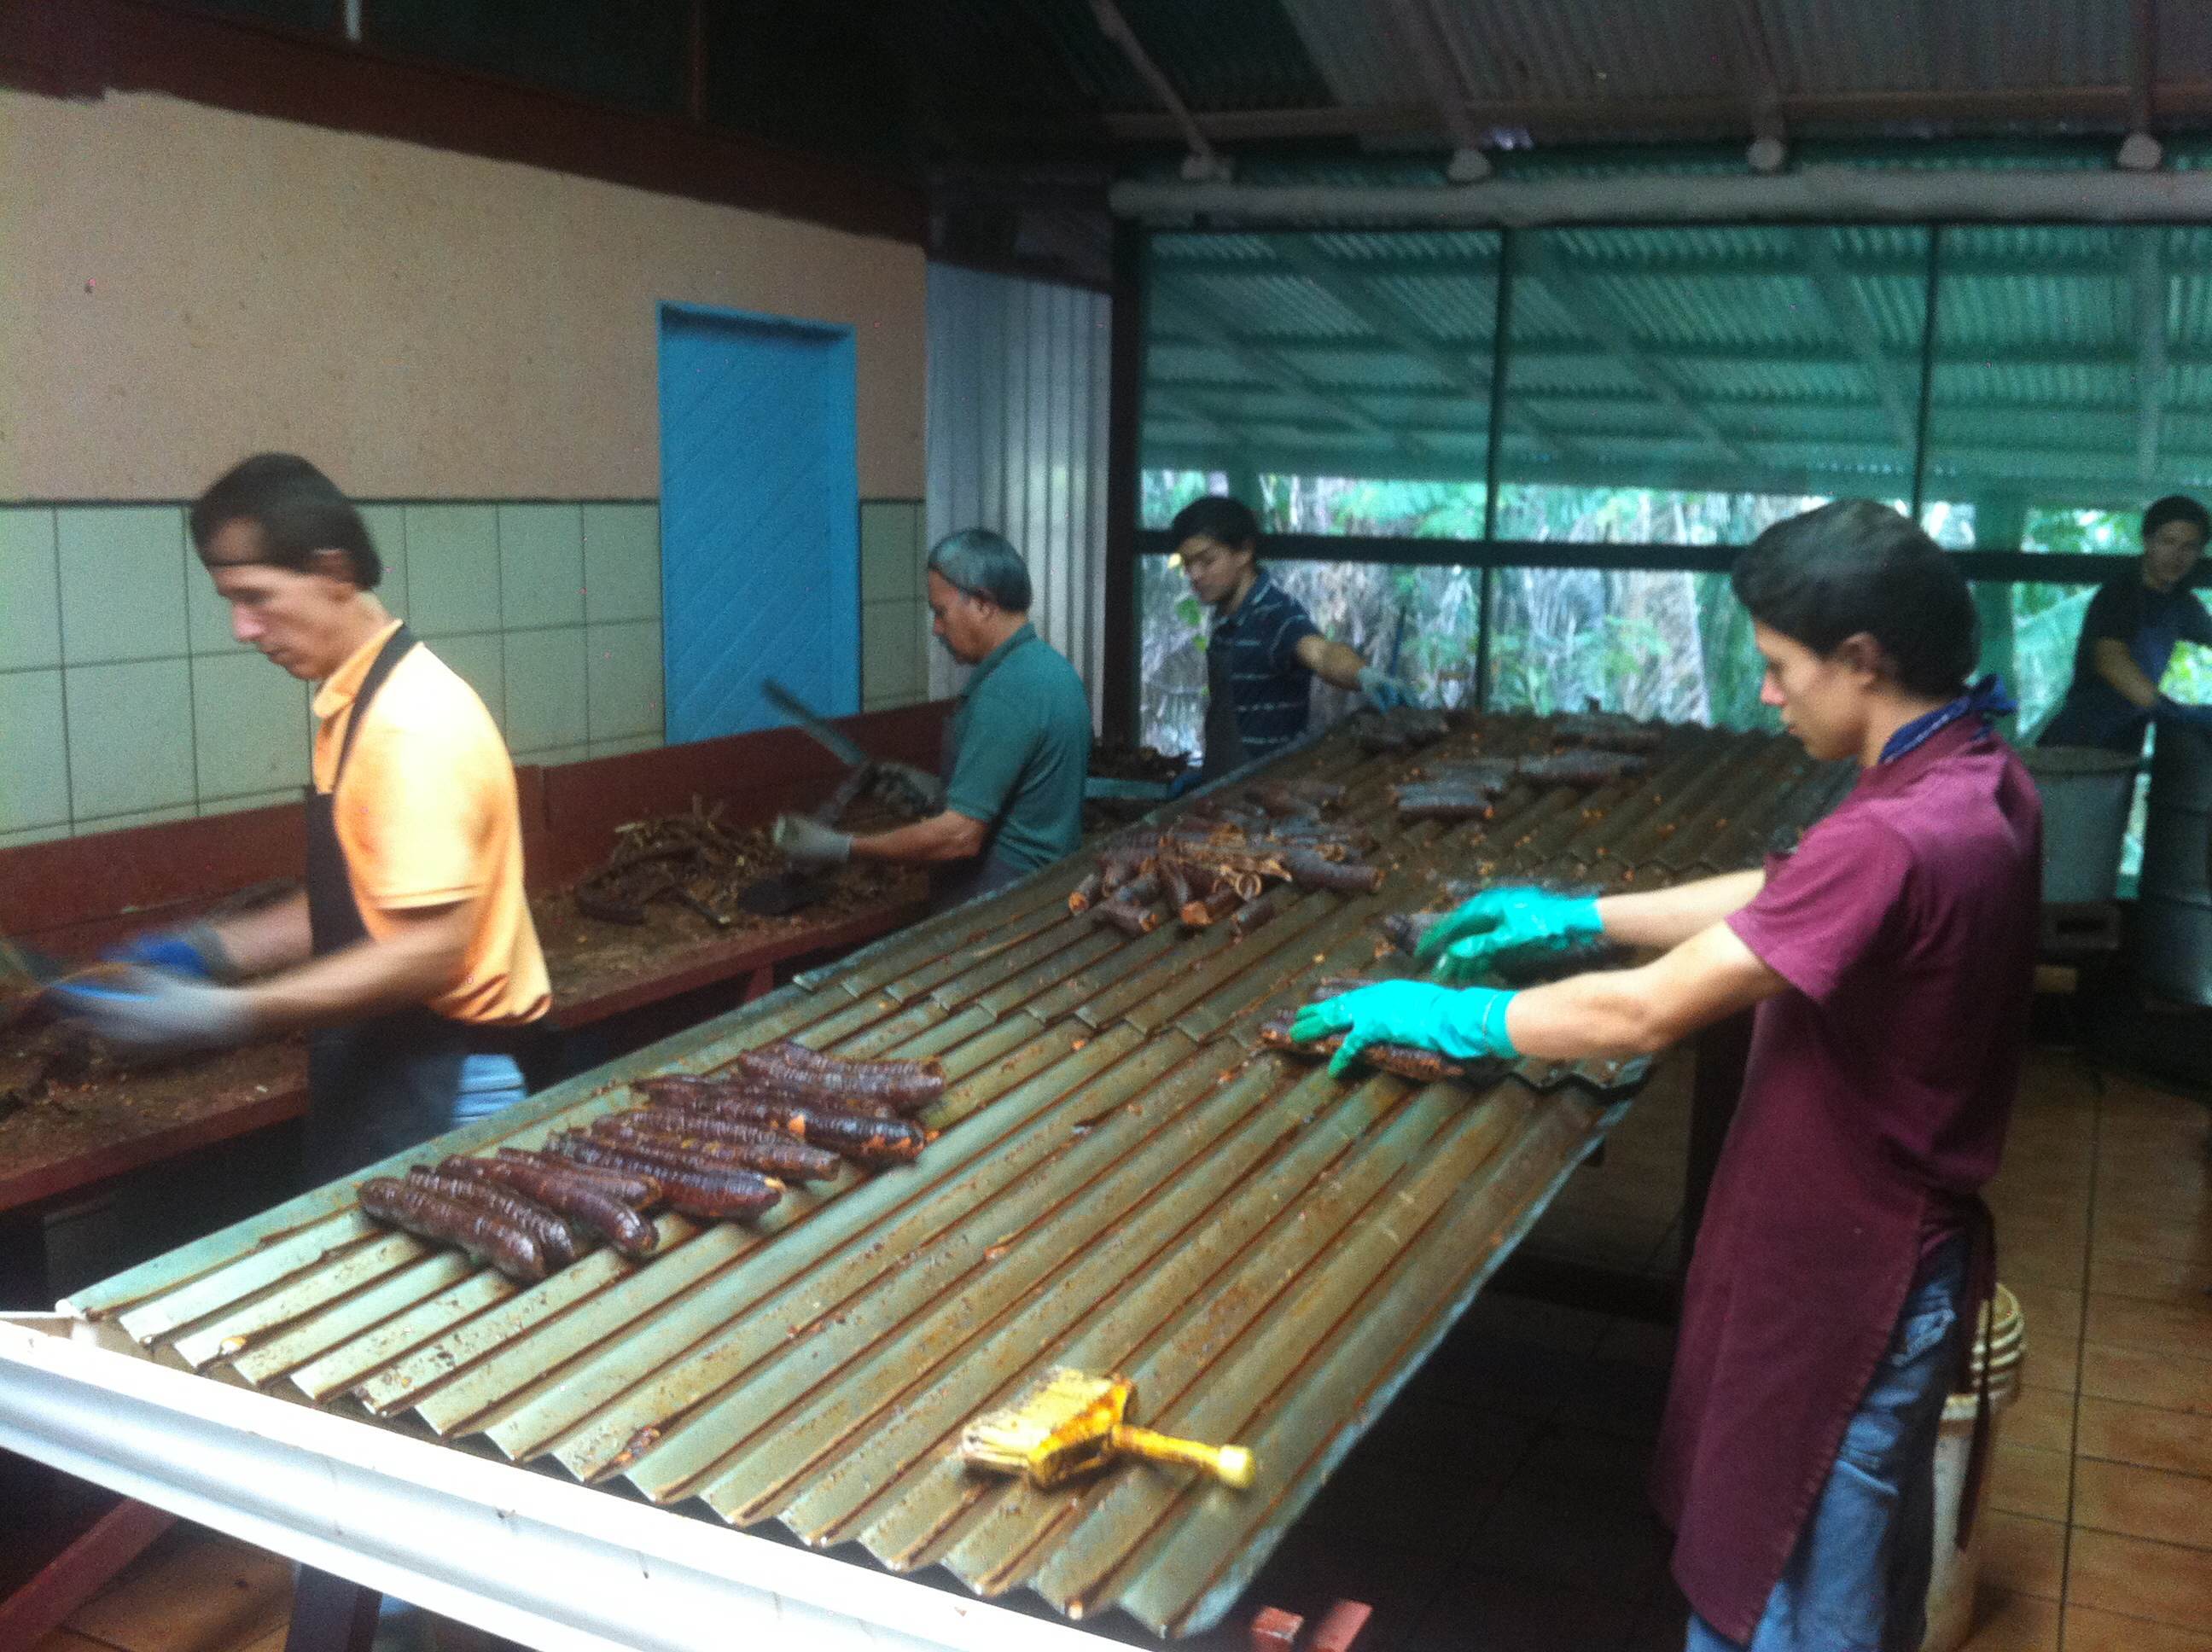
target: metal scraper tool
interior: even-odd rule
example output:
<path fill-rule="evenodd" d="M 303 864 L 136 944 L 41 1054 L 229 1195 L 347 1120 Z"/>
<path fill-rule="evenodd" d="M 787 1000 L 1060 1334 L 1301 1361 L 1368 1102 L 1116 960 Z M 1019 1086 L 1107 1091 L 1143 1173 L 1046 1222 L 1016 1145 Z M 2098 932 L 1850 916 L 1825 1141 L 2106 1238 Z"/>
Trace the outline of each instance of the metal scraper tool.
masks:
<path fill-rule="evenodd" d="M 1234 1488 L 1249 1487 L 1256 1468 L 1251 1451 L 1239 1445 L 1215 1446 L 1164 1435 L 1123 1420 L 1135 1392 L 1133 1380 L 1117 1376 L 1096 1376 L 1061 1366 L 1052 1370 L 1008 1408 L 975 1418 L 962 1432 L 959 1449 L 965 1462 L 995 1472 L 1024 1474 L 1036 1487 L 1050 1487 L 1124 1455 L 1200 1468 Z"/>

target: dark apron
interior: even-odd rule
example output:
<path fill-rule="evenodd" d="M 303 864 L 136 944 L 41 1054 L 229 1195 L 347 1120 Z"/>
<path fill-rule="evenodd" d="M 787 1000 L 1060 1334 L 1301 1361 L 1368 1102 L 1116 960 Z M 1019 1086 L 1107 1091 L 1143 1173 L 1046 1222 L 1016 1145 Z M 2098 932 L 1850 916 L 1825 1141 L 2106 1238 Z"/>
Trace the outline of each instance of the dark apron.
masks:
<path fill-rule="evenodd" d="M 305 1164 L 311 1186 L 330 1181 L 440 1134 L 450 1127 L 464 1060 L 471 1053 L 518 1048 L 521 1029 L 468 1026 L 417 1006 L 310 1034 Z M 356 736 L 385 680 L 416 641 L 404 623 L 386 642 L 364 677 L 353 705 L 329 794 L 307 788 L 307 877 L 313 956 L 322 957 L 368 938 L 353 893 L 334 818 L 334 795 Z"/>
<path fill-rule="evenodd" d="M 1009 886 L 1028 874 L 1026 869 L 1012 865 L 996 854 L 995 835 L 981 854 L 968 859 L 934 865 L 930 869 L 929 913 L 933 915 Z M 957 714 L 946 720 L 941 738 L 939 771 L 948 783 L 954 772 L 965 718 Z"/>
<path fill-rule="evenodd" d="M 1200 780 L 1208 784 L 1243 766 L 1246 755 L 1237 722 L 1230 662 L 1232 648 L 1217 639 L 1207 649 L 1208 698 L 1203 729 L 1203 759 Z"/>
<path fill-rule="evenodd" d="M 1921 1261 L 1937 1194 L 1869 1145 L 1887 1097 L 1868 1096 L 1863 1114 L 1849 1119 L 1808 1101 L 1790 1072 L 1820 1055 L 1789 1040 L 1803 1030 L 1779 997 L 1759 1005 L 1743 1103 L 1730 1124 L 1684 1286 L 1676 1357 L 1652 1471 L 1655 1501 L 1677 1536 L 1672 1570 L 1693 1608 L 1725 1637 L 1747 1643 L 1837 1461 L 1838 1449 L 1887 1347 Z M 1971 1249 L 1962 1321 L 1972 1325 L 1994 1289 L 1994 1236 L 1986 1206 L 1975 1196 L 1946 1200 L 1944 1226 L 1964 1230 Z M 1901 785 L 1905 776 L 1982 737 L 1972 719 L 1950 725 L 1918 750 L 1862 778 L 1862 789 Z M 1979 1420 L 1968 1467 L 1970 1488 L 1980 1475 L 1987 1429 Z M 1787 1175 L 1793 1196 L 1774 1196 L 1777 1175 Z M 1961 1360 L 1972 1351 L 1970 1332 L 1958 1346 Z"/>

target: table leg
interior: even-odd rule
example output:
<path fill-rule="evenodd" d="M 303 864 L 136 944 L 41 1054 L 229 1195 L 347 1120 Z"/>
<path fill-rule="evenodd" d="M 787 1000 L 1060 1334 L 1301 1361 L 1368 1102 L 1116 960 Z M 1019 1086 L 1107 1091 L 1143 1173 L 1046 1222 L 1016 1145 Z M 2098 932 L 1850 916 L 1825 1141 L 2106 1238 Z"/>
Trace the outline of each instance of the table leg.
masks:
<path fill-rule="evenodd" d="M 302 1565 L 298 1574 L 285 1652 L 369 1652 L 376 1633 L 380 1594 L 356 1582 Z"/>

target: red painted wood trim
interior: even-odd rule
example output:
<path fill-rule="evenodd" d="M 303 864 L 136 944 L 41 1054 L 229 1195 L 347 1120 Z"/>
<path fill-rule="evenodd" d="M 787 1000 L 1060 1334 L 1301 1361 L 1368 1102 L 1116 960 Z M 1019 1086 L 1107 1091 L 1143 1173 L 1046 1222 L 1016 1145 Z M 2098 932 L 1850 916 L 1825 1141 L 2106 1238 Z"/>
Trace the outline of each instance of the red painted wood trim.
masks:
<path fill-rule="evenodd" d="M 187 1152 L 304 1116 L 307 1104 L 306 1066 L 302 1052 L 295 1081 L 228 1108 L 142 1135 L 112 1141 L 96 1151 L 70 1158 L 46 1162 L 0 1178 L 0 1212 L 83 1193 L 98 1184 Z"/>
<path fill-rule="evenodd" d="M 300 878 L 305 859 L 304 810 L 295 804 L 0 850 L 0 932 L 66 959 L 82 957 L 147 927 L 184 921 L 227 896 L 264 881 Z M 527 886 L 534 895 L 565 887 L 599 865 L 613 845 L 615 829 L 626 822 L 688 808 L 693 797 L 726 803 L 726 818 L 734 825 L 765 825 L 781 811 L 815 807 L 834 788 L 842 772 L 826 751 L 795 731 L 778 729 L 552 768 L 519 766 L 517 781 Z M 875 756 L 910 762 L 934 773 L 948 701 L 838 719 L 838 725 Z"/>
<path fill-rule="evenodd" d="M 176 1522 L 174 1515 L 127 1498 L 104 1515 L 20 1589 L 0 1603 L 0 1647 L 33 1648 L 100 1591 Z"/>
<path fill-rule="evenodd" d="M 635 113 L 451 66 L 389 55 L 337 39 L 143 0 L 13 0 L 0 8 L 0 82 L 49 95 L 93 97 L 111 90 L 158 92 L 208 106 L 319 127 L 387 137 L 922 245 L 928 231 L 926 194 L 906 182 L 674 118 Z"/>

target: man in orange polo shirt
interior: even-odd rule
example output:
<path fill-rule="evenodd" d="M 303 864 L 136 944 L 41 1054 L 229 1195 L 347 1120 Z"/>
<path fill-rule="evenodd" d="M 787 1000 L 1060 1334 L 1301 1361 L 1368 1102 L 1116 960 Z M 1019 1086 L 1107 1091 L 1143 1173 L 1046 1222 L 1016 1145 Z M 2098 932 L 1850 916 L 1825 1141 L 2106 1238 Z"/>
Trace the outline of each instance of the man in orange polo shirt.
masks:
<path fill-rule="evenodd" d="M 311 1032 L 307 1169 L 316 1182 L 343 1175 L 520 1098 L 524 1088 L 515 1052 L 550 1003 L 547 975 L 523 890 L 520 831 L 513 767 L 496 727 L 476 693 L 387 611 L 374 593 L 382 568 L 359 512 L 317 468 L 296 456 L 265 453 L 243 461 L 206 490 L 190 514 L 194 545 L 232 616 L 233 635 L 300 679 L 319 682 L 305 892 L 249 914 L 141 937 L 117 955 L 131 969 L 112 989 L 61 990 L 66 1007 L 112 1044 L 149 1052 L 216 1048 L 303 1029 Z"/>

